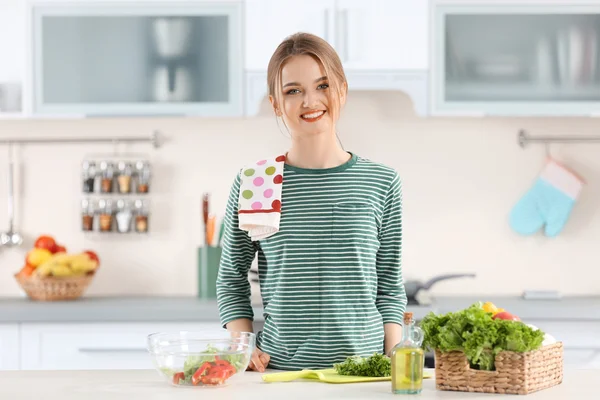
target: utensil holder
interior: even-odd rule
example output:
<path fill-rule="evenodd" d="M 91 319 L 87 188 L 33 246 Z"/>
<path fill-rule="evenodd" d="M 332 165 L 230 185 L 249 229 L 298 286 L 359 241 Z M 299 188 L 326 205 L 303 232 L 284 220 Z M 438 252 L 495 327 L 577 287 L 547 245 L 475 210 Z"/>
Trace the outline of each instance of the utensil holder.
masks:
<path fill-rule="evenodd" d="M 205 299 L 216 299 L 216 284 L 218 273 L 222 250 L 222 247 L 204 246 L 198 248 L 198 297 Z"/>

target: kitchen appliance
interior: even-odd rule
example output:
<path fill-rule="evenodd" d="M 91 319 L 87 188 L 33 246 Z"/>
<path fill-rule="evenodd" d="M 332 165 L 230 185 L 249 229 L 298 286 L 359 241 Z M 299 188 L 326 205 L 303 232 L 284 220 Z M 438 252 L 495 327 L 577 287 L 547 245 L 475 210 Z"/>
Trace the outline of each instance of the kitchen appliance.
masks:
<path fill-rule="evenodd" d="M 9 158 L 8 167 L 8 214 L 9 228 L 7 232 L 0 233 L 0 247 L 7 246 L 11 247 L 14 246 L 20 246 L 23 241 L 23 237 L 19 233 L 14 231 L 14 164 L 12 154 L 12 145 L 8 144 L 8 160 Z"/>
<path fill-rule="evenodd" d="M 444 280 L 460 278 L 465 277 L 470 277 L 474 278 L 477 274 L 464 274 L 460 273 L 458 274 L 447 274 L 436 276 L 432 278 L 425 282 L 423 282 L 416 280 L 409 280 L 404 283 L 405 287 L 406 294 L 408 301 L 408 305 L 417 305 L 421 302 L 417 299 L 417 295 L 421 290 L 425 291 L 430 289 L 433 285 L 439 282 Z"/>
<path fill-rule="evenodd" d="M 154 74 L 154 82 L 153 91 L 155 100 L 161 102 L 185 102 L 191 100 L 192 88 L 192 77 L 190 71 L 187 67 L 168 64 L 156 67 Z"/>
<path fill-rule="evenodd" d="M 154 37 L 158 54 L 163 58 L 178 58 L 184 56 L 189 49 L 191 43 L 192 27 L 191 20 L 184 18 L 174 17 L 172 18 L 157 18 L 153 23 Z"/>

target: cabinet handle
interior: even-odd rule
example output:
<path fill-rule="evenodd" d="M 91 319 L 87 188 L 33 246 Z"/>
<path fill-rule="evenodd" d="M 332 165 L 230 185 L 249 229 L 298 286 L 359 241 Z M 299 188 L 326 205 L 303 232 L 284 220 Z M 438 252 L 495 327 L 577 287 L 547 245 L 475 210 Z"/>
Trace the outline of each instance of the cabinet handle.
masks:
<path fill-rule="evenodd" d="M 79 348 L 78 351 L 82 353 L 132 353 L 147 352 L 147 349 L 143 348 Z"/>
<path fill-rule="evenodd" d="M 349 57 L 348 36 L 348 11 L 349 10 L 345 9 L 342 12 L 343 18 L 344 40 L 344 62 L 348 62 Z"/>
<path fill-rule="evenodd" d="M 329 42 L 329 9 L 326 8 L 324 11 L 324 40 L 328 42 Z"/>

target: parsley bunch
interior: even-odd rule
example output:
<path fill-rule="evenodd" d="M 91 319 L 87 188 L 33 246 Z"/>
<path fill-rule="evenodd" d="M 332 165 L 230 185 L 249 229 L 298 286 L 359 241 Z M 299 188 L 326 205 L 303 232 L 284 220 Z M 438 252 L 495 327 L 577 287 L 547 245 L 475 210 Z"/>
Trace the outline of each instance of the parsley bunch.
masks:
<path fill-rule="evenodd" d="M 349 357 L 343 362 L 334 364 L 334 368 L 339 375 L 363 376 L 372 377 L 385 377 L 391 375 L 391 361 L 389 357 L 379 353 L 374 353 L 372 356 L 368 357 L 353 356 Z"/>

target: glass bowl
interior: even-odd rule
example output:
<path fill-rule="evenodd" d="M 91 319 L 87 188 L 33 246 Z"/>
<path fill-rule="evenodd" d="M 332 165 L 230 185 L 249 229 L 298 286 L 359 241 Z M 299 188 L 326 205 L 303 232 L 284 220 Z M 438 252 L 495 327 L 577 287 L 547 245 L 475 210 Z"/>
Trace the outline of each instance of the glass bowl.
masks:
<path fill-rule="evenodd" d="M 238 380 L 247 368 L 254 350 L 256 338 L 254 333 L 246 332 L 232 332 L 226 331 L 220 336 L 214 333 L 181 331 L 172 333 L 154 333 L 149 335 L 147 341 L 147 347 L 156 369 L 165 380 L 175 386 L 212 387 L 226 386 Z"/>

